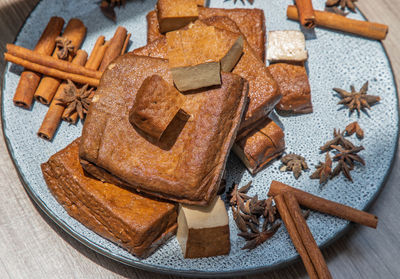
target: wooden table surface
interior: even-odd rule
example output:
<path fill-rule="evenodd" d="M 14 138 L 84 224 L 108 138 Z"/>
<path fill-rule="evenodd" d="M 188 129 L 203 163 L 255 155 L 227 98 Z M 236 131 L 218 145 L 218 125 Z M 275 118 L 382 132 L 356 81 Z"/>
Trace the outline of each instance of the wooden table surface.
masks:
<path fill-rule="evenodd" d="M 120 278 L 124 277 L 135 278 L 182 278 L 178 276 L 161 275 L 136 269 L 116 262 L 94 252 L 69 236 L 38 209 L 25 192 L 7 152 L 4 140 L 0 139 L 0 278 Z M 400 206 L 398 199 L 400 193 L 399 150 L 398 152 L 391 173 L 378 198 L 368 211 L 379 216 L 379 225 L 377 230 L 354 225 L 346 235 L 322 251 L 334 278 L 400 278 L 400 220 L 399 216 Z M 400 0 L 359 0 L 358 6 L 370 21 L 380 22 L 389 25 L 389 34 L 384 44 L 392 63 L 395 76 L 400 77 L 400 59 L 398 43 L 400 39 L 400 18 L 397 11 L 400 11 Z M 5 44 L 13 41 L 20 27 L 38 0 L 0 0 L 0 52 L 4 53 Z M 285 268 L 276 271 L 243 277 L 255 279 L 262 278 L 308 278 L 302 263 L 298 262 Z M 4 60 L 1 55 L 0 62 L 0 73 L 3 77 Z M 398 77 L 395 82 L 400 85 Z"/>

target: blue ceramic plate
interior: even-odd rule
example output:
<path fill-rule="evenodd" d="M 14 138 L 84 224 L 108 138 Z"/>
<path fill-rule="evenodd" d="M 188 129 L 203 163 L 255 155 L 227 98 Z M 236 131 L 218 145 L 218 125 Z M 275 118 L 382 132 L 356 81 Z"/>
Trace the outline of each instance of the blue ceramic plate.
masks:
<path fill-rule="evenodd" d="M 238 182 L 242 185 L 253 179 L 250 194 L 258 193 L 260 198 L 265 198 L 271 181 L 275 179 L 326 198 L 363 210 L 376 196 L 382 186 L 389 171 L 396 149 L 398 130 L 398 102 L 395 85 L 390 63 L 381 43 L 350 35 L 316 28 L 315 33 L 307 33 L 307 48 L 309 52 L 308 68 L 312 93 L 314 113 L 295 117 L 280 117 L 278 123 L 284 128 L 288 152 L 294 152 L 306 157 L 311 170 L 295 180 L 291 173 L 280 173 L 278 160 L 253 178 L 237 158 L 231 154 L 227 166 L 227 183 Z M 204 276 L 239 274 L 271 269 L 293 261 L 298 256 L 283 225 L 265 244 L 249 252 L 240 249 L 246 242 L 237 236 L 238 231 L 232 219 L 232 213 L 229 209 L 232 250 L 229 256 L 189 260 L 183 259 L 178 242 L 174 237 L 147 259 L 140 260 L 114 244 L 97 235 L 69 216 L 53 197 L 46 186 L 39 165 L 80 135 L 82 126 L 62 123 L 53 141 L 48 143 L 35 135 L 48 108 L 38 103 L 29 111 L 14 106 L 12 100 L 22 68 L 8 64 L 5 72 L 2 99 L 3 128 L 9 150 L 27 191 L 43 210 L 59 225 L 74 237 L 89 247 L 108 257 L 139 268 L 177 274 Z M 26 21 L 17 38 L 16 44 L 32 49 L 50 17 L 55 15 L 63 17 L 66 21 L 72 17 L 81 18 L 88 28 L 88 34 L 82 48 L 87 51 L 91 50 L 97 37 L 102 34 L 111 39 L 116 26 L 99 12 L 98 1 L 45 0 L 40 2 Z M 357 120 L 365 132 L 365 139 L 361 141 L 353 137 L 355 142 L 364 146 L 365 150 L 360 153 L 366 162 L 366 167 L 358 166 L 352 173 L 354 183 L 350 183 L 340 175 L 321 188 L 317 180 L 310 180 L 309 175 L 324 155 L 319 153 L 318 147 L 332 137 L 333 128 L 344 129 L 346 125 Z M 130 50 L 146 44 L 146 15 L 154 6 L 157 0 L 145 1 L 128 1 L 125 9 L 117 9 L 118 23 L 126 27 L 132 34 Z M 340 100 L 332 90 L 333 86 L 348 90 L 353 83 L 358 90 L 368 79 L 370 94 L 381 96 L 382 101 L 367 113 L 349 115 L 347 110 L 336 104 Z M 323 245 L 336 239 L 348 225 L 347 221 L 313 212 L 307 221 L 318 244 Z M 293 0 L 269 1 L 256 0 L 253 7 L 265 10 L 267 30 L 299 30 L 299 23 L 286 20 L 286 8 Z M 240 1 L 234 6 L 233 1 L 212 0 L 209 6 L 230 8 L 243 7 Z M 314 1 L 316 9 L 323 10 L 325 0 Z M 365 20 L 358 12 L 348 17 Z M 244 8 L 253 8 L 248 5 Z"/>

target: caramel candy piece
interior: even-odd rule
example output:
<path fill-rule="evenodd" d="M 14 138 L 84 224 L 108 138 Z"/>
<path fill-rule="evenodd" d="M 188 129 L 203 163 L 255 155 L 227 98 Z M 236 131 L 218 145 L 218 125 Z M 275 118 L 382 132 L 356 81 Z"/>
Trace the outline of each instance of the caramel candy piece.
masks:
<path fill-rule="evenodd" d="M 308 53 L 306 49 L 305 40 L 304 34 L 300 31 L 288 30 L 283 31 L 272 31 L 268 32 L 267 57 L 268 62 L 297 62 L 306 61 L 308 57 Z"/>
<path fill-rule="evenodd" d="M 49 189 L 59 203 L 64 207 L 68 214 L 96 233 L 116 243 L 138 257 L 147 257 L 168 239 L 175 234 L 177 226 L 177 205 L 172 203 L 146 197 L 140 195 L 136 192 L 108 183 L 104 183 L 86 174 L 81 166 L 78 153 L 80 139 L 77 139 L 65 148 L 55 154 L 45 163 L 41 165 L 43 175 Z"/>
<path fill-rule="evenodd" d="M 194 21 L 198 18 L 198 7 L 197 5 L 199 1 L 195 0 L 158 0 L 156 8 L 157 12 L 160 33 L 164 33 L 176 30 Z"/>
<path fill-rule="evenodd" d="M 275 108 L 278 113 L 300 114 L 311 113 L 313 110 L 311 99 L 311 91 L 306 70 L 303 64 L 297 64 L 277 63 L 268 67 L 273 77 L 277 83 L 282 96 L 282 98 Z"/>
<path fill-rule="evenodd" d="M 262 170 L 267 164 L 280 155 L 281 155 L 285 148 L 284 134 L 282 130 L 275 122 L 268 118 L 262 122 L 251 131 L 244 131 L 244 136 L 239 134 L 233 147 L 234 153 L 238 156 L 253 175 Z"/>
<path fill-rule="evenodd" d="M 194 258 L 209 257 L 229 254 L 230 250 L 230 245 L 229 222 L 228 215 L 224 203 L 218 195 L 207 207 L 184 205 L 180 205 L 178 216 L 178 224 L 177 239 L 180 245 L 185 258 Z"/>
<path fill-rule="evenodd" d="M 239 34 L 233 34 L 233 36 L 227 36 L 223 33 L 219 32 L 212 26 L 208 26 L 198 20 L 195 24 L 190 25 L 187 30 L 180 30 L 167 33 L 167 53 L 169 61 L 169 65 L 173 78 L 175 84 L 180 91 L 192 90 L 204 87 L 221 84 L 220 72 L 230 72 L 236 64 L 240 57 L 243 51 L 243 37 Z"/>
<path fill-rule="evenodd" d="M 143 131 L 155 139 L 159 141 L 164 132 L 171 123 L 178 113 L 184 113 L 181 108 L 185 101 L 185 96 L 178 92 L 174 87 L 169 85 L 163 78 L 158 75 L 152 75 L 144 80 L 138 91 L 129 115 L 129 120 L 131 124 L 136 126 Z"/>

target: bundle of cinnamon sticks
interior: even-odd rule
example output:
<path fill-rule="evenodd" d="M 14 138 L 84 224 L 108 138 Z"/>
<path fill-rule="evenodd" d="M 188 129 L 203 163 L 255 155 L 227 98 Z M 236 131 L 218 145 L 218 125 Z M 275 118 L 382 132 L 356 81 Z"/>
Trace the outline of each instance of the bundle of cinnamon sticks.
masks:
<path fill-rule="evenodd" d="M 13 99 L 14 104 L 29 110 L 34 99 L 45 105 L 49 105 L 49 109 L 38 132 L 38 136 L 47 140 L 52 139 L 62 119 L 73 124 L 79 119 L 76 111 L 71 114 L 65 112 L 65 107 L 58 101 L 64 94 L 67 79 L 77 84 L 88 85 L 94 87 L 98 86 L 103 72 L 112 60 L 125 53 L 131 36 L 124 27 L 118 27 L 112 39 L 106 42 L 104 36 L 100 36 L 97 40 L 89 57 L 85 51 L 79 49 L 83 42 L 86 35 L 86 28 L 81 20 L 72 18 L 68 23 L 61 37 L 69 40 L 73 52 L 69 53 L 65 60 L 61 60 L 57 55 L 56 38 L 60 35 L 64 25 L 64 19 L 57 17 L 52 17 L 33 51 L 16 45 L 8 44 L 7 51 L 4 55 L 6 61 L 23 66 L 25 70 L 21 75 L 20 80 Z"/>
<path fill-rule="evenodd" d="M 381 40 L 385 39 L 388 32 L 388 26 L 383 24 L 358 20 L 348 18 L 345 16 L 325 11 L 317 11 L 313 9 L 311 0 L 295 0 L 296 6 L 290 5 L 287 9 L 287 18 L 300 21 L 301 25 L 307 28 L 313 28 L 317 26 L 350 33 L 368 38 L 377 40 Z"/>
<path fill-rule="evenodd" d="M 300 256 L 311 279 L 316 278 L 332 278 L 322 254 L 301 212 L 300 205 L 324 213 L 332 215 L 357 223 L 368 226 L 373 228 L 377 227 L 378 218 L 371 214 L 331 201 L 321 198 L 276 181 L 272 181 L 268 196 L 273 196 L 280 215 L 285 225 L 294 245 Z"/>

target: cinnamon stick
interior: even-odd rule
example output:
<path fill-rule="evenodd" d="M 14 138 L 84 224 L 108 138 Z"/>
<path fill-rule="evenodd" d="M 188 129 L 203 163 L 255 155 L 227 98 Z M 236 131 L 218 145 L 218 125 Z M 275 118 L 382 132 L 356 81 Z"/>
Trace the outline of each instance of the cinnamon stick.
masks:
<path fill-rule="evenodd" d="M 293 218 L 295 225 L 304 246 L 305 247 L 317 274 L 319 278 L 332 278 L 322 254 L 304 218 L 298 203 L 295 197 L 289 192 L 285 192 L 283 195 L 286 205 L 291 217 Z"/>
<path fill-rule="evenodd" d="M 316 19 L 314 11 L 311 0 L 295 0 L 296 5 L 300 20 L 301 25 L 307 28 L 313 28 L 315 27 Z"/>
<path fill-rule="evenodd" d="M 93 78 L 100 79 L 103 73 L 98 71 L 88 69 L 83 66 L 79 65 L 72 64 L 69 62 L 62 60 L 56 59 L 52 57 L 38 54 L 28 49 L 18 46 L 10 44 L 7 44 L 7 53 L 9 54 L 30 62 L 48 67 L 49 68 L 55 69 L 66 72 L 74 74 L 82 75 Z"/>
<path fill-rule="evenodd" d="M 104 54 L 108 46 L 107 44 L 104 44 L 104 36 L 100 36 L 97 40 L 95 45 L 90 55 L 88 60 L 85 65 L 86 68 L 94 70 L 97 70 L 100 65 L 102 60 L 104 56 Z M 74 124 L 77 122 L 78 118 L 78 114 L 79 113 L 75 112 L 69 115 L 64 111 L 62 118 L 65 121 L 69 123 Z M 93 96 L 88 97 L 92 99 Z M 94 92 L 91 94 L 94 95 Z"/>
<path fill-rule="evenodd" d="M 52 77 L 43 77 L 35 93 L 35 99 L 44 104 L 48 105 L 51 101 L 55 94 L 59 86 L 61 81 Z M 73 18 L 68 23 L 62 36 L 67 38 L 71 40 L 71 44 L 74 48 L 75 52 L 80 47 L 85 37 L 86 33 L 86 28 L 81 20 Z M 57 48 L 53 54 L 53 58 L 58 59 L 57 54 Z M 71 61 L 73 57 L 71 53 L 66 61 Z"/>
<path fill-rule="evenodd" d="M 282 195 L 278 195 L 274 197 L 274 200 L 280 216 L 283 221 L 291 239 L 305 266 L 306 270 L 308 274 L 311 279 L 318 279 L 318 276 L 315 270 L 314 266 L 297 230 L 295 223 L 292 217 L 289 212 L 284 199 Z"/>
<path fill-rule="evenodd" d="M 334 13 L 323 11 L 314 11 L 315 15 L 315 22 L 317 26 L 323 27 L 331 29 L 338 30 L 354 34 L 368 38 L 377 40 L 381 40 L 385 39 L 388 32 L 388 26 L 383 24 L 371 22 L 352 19 Z M 299 15 L 296 6 L 289 5 L 287 11 L 287 18 L 294 20 L 299 20 Z"/>
<path fill-rule="evenodd" d="M 121 51 L 121 55 L 125 54 L 126 51 L 128 46 L 131 35 L 132 34 L 128 33 L 123 46 Z"/>
<path fill-rule="evenodd" d="M 277 181 L 272 181 L 268 195 L 271 196 L 276 196 L 286 192 L 292 193 L 300 204 L 305 207 L 318 211 L 345 219 L 353 222 L 373 228 L 377 228 L 378 217 L 372 214 L 362 211 L 353 208 L 342 204 L 325 199 L 316 196 Z"/>
<path fill-rule="evenodd" d="M 52 140 L 61 120 L 62 115 L 65 109 L 65 107 L 59 104 L 58 99 L 63 97 L 65 87 L 67 83 L 63 82 L 58 88 L 56 94 L 51 103 L 49 109 L 47 113 L 38 132 L 38 136 L 46 140 Z M 78 50 L 75 57 L 72 61 L 72 64 L 77 65 L 84 65 L 86 61 L 88 56 L 86 52 L 82 50 Z"/>
<path fill-rule="evenodd" d="M 13 98 L 14 105 L 29 109 L 32 103 L 35 91 L 39 83 L 41 78 L 41 74 L 27 70 L 24 70 L 21 75 L 16 91 Z M 48 23 L 34 49 L 34 51 L 44 55 L 50 55 L 53 51 L 55 47 L 55 40 L 62 30 L 64 24 L 64 20 L 59 17 L 52 17 Z"/>
<path fill-rule="evenodd" d="M 14 63 L 22 66 L 33 71 L 39 72 L 39 73 L 53 77 L 63 80 L 69 79 L 77 83 L 84 84 L 88 84 L 91 86 L 98 87 L 100 80 L 97 78 L 93 78 L 78 74 L 70 73 L 73 71 L 75 72 L 80 70 L 82 68 L 78 66 L 80 65 L 75 65 L 70 63 L 68 71 L 63 71 L 52 68 L 47 67 L 43 65 L 34 63 L 28 61 L 12 55 L 8 53 L 4 53 L 4 58 L 6 61 Z"/>
<path fill-rule="evenodd" d="M 125 43 L 127 35 L 127 30 L 123 27 L 119 26 L 116 31 L 112 39 L 111 40 L 102 62 L 100 66 L 99 70 L 103 72 L 111 62 L 112 61 L 116 58 L 121 55 L 121 52 Z"/>

